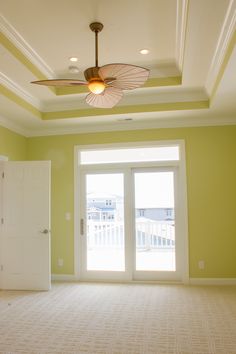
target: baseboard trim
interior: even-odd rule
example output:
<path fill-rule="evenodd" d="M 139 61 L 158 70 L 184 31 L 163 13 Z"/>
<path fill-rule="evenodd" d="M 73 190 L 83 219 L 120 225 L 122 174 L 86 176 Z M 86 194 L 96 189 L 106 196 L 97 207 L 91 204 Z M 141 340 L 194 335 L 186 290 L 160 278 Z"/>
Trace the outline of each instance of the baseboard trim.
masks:
<path fill-rule="evenodd" d="M 236 278 L 190 278 L 189 280 L 189 284 L 192 285 L 236 285 Z"/>
<path fill-rule="evenodd" d="M 69 282 L 73 282 L 78 281 L 78 279 L 75 275 L 65 274 L 53 274 L 51 275 L 51 279 L 52 281 Z"/>
<path fill-rule="evenodd" d="M 184 282 L 184 283 L 180 282 L 170 281 L 166 282 L 160 281 L 159 282 L 155 281 L 139 281 L 135 280 L 131 281 L 123 281 L 122 283 L 141 283 L 146 284 L 144 283 L 161 284 L 166 284 L 164 283 L 172 284 L 193 285 L 236 285 L 236 278 L 190 278 L 188 282 Z M 97 281 L 89 280 L 81 280 L 77 277 L 75 275 L 65 274 L 53 274 L 51 275 L 51 279 L 52 281 L 65 282 L 76 282 L 80 281 L 85 282 L 99 282 L 96 280 Z M 105 282 L 111 282 L 111 281 L 107 280 L 109 281 L 98 281 L 102 283 Z M 113 282 L 111 283 L 116 282 L 120 283 L 122 282 L 120 281 L 112 281 Z"/>

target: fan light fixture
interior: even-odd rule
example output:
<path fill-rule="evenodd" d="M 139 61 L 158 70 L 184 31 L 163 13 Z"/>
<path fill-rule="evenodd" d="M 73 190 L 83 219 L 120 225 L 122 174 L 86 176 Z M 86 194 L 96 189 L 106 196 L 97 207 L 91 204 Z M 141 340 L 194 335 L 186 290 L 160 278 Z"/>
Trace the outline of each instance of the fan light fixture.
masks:
<path fill-rule="evenodd" d="M 105 90 L 105 86 L 104 82 L 100 79 L 94 79 L 89 82 L 88 87 L 91 92 L 95 94 L 100 94 Z"/>
<path fill-rule="evenodd" d="M 84 71 L 85 80 L 87 81 L 71 79 L 62 79 L 42 80 L 31 82 L 34 84 L 49 86 L 63 87 L 68 86 L 87 86 L 90 91 L 86 98 L 87 104 L 99 108 L 112 108 L 120 101 L 123 96 L 123 90 L 132 90 L 138 88 L 144 84 L 148 78 L 149 74 L 149 70 L 138 66 L 128 64 L 118 63 L 109 64 L 99 67 L 98 62 L 98 33 L 102 31 L 103 28 L 103 24 L 98 22 L 92 22 L 89 27 L 95 34 L 95 66 L 89 68 Z M 76 57 L 71 57 L 70 60 L 75 62 Z"/>

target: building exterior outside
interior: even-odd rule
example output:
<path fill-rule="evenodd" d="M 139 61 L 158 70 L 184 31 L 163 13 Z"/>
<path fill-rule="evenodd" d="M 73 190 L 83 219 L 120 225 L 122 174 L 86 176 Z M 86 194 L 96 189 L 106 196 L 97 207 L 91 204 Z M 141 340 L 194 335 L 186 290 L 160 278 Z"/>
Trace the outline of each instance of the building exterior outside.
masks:
<path fill-rule="evenodd" d="M 173 221 L 175 217 L 174 213 L 174 209 L 172 208 L 137 208 L 136 211 L 136 218 L 142 217 L 153 220 L 160 221 Z"/>
<path fill-rule="evenodd" d="M 87 196 L 87 216 L 88 220 L 112 222 L 116 221 L 117 222 L 123 220 L 123 198 L 120 196 L 111 194 L 107 194 L 89 193 Z"/>
<path fill-rule="evenodd" d="M 88 220 L 101 221 L 121 221 L 123 218 L 123 197 L 117 195 L 111 194 L 107 194 L 89 193 L 87 196 L 87 216 Z M 175 217 L 174 212 L 174 208 L 162 208 L 136 208 L 135 213 L 136 219 L 143 218 L 152 220 L 157 221 L 174 221 Z"/>

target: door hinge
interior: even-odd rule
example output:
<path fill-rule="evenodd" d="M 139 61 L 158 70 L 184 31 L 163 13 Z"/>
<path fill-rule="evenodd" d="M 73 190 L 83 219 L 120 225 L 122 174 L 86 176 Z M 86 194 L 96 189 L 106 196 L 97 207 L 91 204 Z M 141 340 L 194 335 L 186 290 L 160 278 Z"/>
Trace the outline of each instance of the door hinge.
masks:
<path fill-rule="evenodd" d="M 1 218 L 1 223 L 3 226 L 4 222 L 4 218 Z"/>
<path fill-rule="evenodd" d="M 3 171 L 2 173 L 2 178 L 6 177 L 5 176 L 5 173 Z"/>
<path fill-rule="evenodd" d="M 4 268 L 2 264 L 0 267 L 0 271 L 3 271 L 3 267 Z"/>

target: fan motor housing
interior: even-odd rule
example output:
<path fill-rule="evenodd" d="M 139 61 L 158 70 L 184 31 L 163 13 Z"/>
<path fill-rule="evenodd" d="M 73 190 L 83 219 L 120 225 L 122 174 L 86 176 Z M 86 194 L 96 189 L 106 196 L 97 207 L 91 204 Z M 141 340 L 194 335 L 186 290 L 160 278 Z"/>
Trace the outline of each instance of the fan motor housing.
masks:
<path fill-rule="evenodd" d="M 101 32 L 103 28 L 103 24 L 99 22 L 95 22 L 91 23 L 89 27 L 90 27 L 90 29 L 94 32 Z"/>
<path fill-rule="evenodd" d="M 99 69 L 99 67 L 91 67 L 87 69 L 84 72 L 85 79 L 89 82 L 92 79 L 100 79 L 101 81 L 101 78 L 100 78 L 98 73 Z"/>

